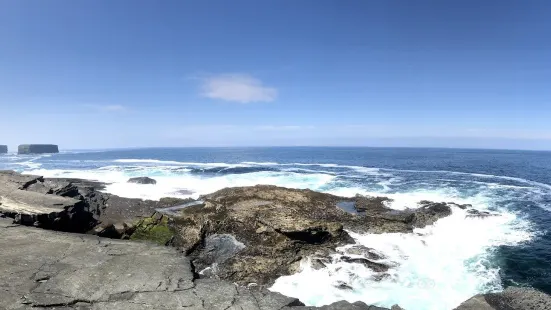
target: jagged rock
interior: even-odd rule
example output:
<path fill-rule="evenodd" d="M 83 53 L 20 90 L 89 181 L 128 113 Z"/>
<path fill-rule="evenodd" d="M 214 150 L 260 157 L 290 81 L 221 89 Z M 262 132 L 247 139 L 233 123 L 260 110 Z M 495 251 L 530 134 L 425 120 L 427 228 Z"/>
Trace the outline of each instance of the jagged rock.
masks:
<path fill-rule="evenodd" d="M 0 154 L 6 154 L 8 152 L 8 148 L 7 145 L 0 145 Z"/>
<path fill-rule="evenodd" d="M 350 263 L 354 263 L 361 264 L 370 269 L 376 272 L 387 272 L 390 267 L 384 264 L 372 261 L 368 259 L 364 258 L 360 258 L 345 256 L 341 256 L 340 259 L 345 262 Z"/>
<path fill-rule="evenodd" d="M 157 209 L 166 208 L 189 200 L 167 198 L 157 201 L 125 198 L 110 194 L 99 192 L 106 187 L 103 183 L 92 181 L 76 179 L 46 179 L 40 176 L 30 175 L 23 175 L 13 171 L 0 171 L 0 213 L 12 218 L 18 223 L 28 225 L 33 225 L 56 230 L 79 232 L 89 232 L 101 236 L 113 238 L 128 238 L 135 231 L 134 226 L 155 213 Z M 151 232 L 150 236 L 156 235 L 161 226 L 156 226 Z"/>
<path fill-rule="evenodd" d="M 23 144 L 18 146 L 18 154 L 34 154 L 53 153 L 59 153 L 59 150 L 57 145 L 49 144 Z"/>
<path fill-rule="evenodd" d="M 386 209 L 385 204 L 392 201 L 389 197 L 371 197 L 360 195 L 356 195 L 354 202 L 355 209 L 359 212 L 367 212 L 371 213 L 379 211 L 385 211 Z"/>
<path fill-rule="evenodd" d="M 391 210 L 384 205 L 385 199 L 369 199 L 365 197 L 346 198 L 312 191 L 259 185 L 252 187 L 229 188 L 201 197 L 202 203 L 188 206 L 178 211 L 180 216 L 175 216 L 174 225 L 177 233 L 173 243 L 189 254 L 198 270 L 209 268 L 213 253 L 205 248 L 206 239 L 213 235 L 230 235 L 246 247 L 219 263 L 214 271 L 216 276 L 242 284 L 255 283 L 266 285 L 271 283 L 280 276 L 294 273 L 299 270 L 301 260 L 307 257 L 324 258 L 319 252 L 334 252 L 335 247 L 355 243 L 346 231 L 383 233 L 384 232 L 410 232 L 416 227 L 422 227 L 431 224 L 439 218 L 449 215 L 452 211 L 445 204 L 423 206 L 418 209 L 402 211 Z M 361 202 L 363 211 L 353 214 L 336 207 L 341 201 Z M 366 259 L 364 265 L 379 271 L 389 267 Z M 320 259 L 314 268 L 322 268 Z"/>
<path fill-rule="evenodd" d="M 468 218 L 486 218 L 488 217 L 499 216 L 499 214 L 496 214 L 485 211 L 480 211 L 475 209 L 471 209 L 466 212 L 469 213 L 465 216 Z"/>
<path fill-rule="evenodd" d="M 23 175 L 10 171 L 0 171 L 0 212 L 6 216 L 13 218 L 15 223 L 26 225 L 32 225 L 44 228 L 66 231 L 79 232 L 84 232 L 92 228 L 96 223 L 93 217 L 86 208 L 86 204 L 81 200 L 67 197 L 45 194 L 38 191 L 29 190 L 29 188 L 38 188 L 36 184 L 44 182 L 43 177 L 28 175 Z"/>
<path fill-rule="evenodd" d="M 206 265 L 220 264 L 224 262 L 228 259 L 234 256 L 239 252 L 245 248 L 244 244 L 236 240 L 232 235 L 226 234 L 216 234 L 205 237 L 202 251 L 205 254 L 198 258 L 197 263 L 203 266 Z"/>
<path fill-rule="evenodd" d="M 9 310 L 53 309 L 74 310 L 142 310 L 149 309 L 170 310 L 174 309 L 207 310 L 237 309 L 250 310 L 292 310 L 319 309 L 314 307 L 305 307 L 298 299 L 285 296 L 259 288 L 251 289 L 244 287 L 238 287 L 231 283 L 213 279 L 197 279 L 189 260 L 173 248 L 146 243 L 99 238 L 95 236 L 59 233 L 22 226 L 15 226 L 8 220 L 0 218 L 0 247 L 2 251 L 0 282 L 2 286 L 0 292 L 1 308 Z M 335 307 L 325 305 L 322 309 L 356 310 L 376 309 L 361 303 L 338 302 Z"/>
<path fill-rule="evenodd" d="M 179 205 L 195 201 L 194 199 L 188 198 L 184 199 L 172 197 L 162 197 L 164 198 L 160 198 L 159 203 L 165 206 L 172 206 Z"/>
<path fill-rule="evenodd" d="M 456 308 L 454 310 L 536 310 L 551 309 L 551 296 L 537 290 L 530 288 L 510 287 L 499 293 L 492 293 L 477 295 L 469 299 Z"/>
<path fill-rule="evenodd" d="M 329 264 L 331 263 L 331 259 L 330 259 L 327 257 L 310 257 L 311 268 L 315 270 L 323 269 L 324 268 Z"/>
<path fill-rule="evenodd" d="M 353 290 L 353 288 L 348 284 L 342 281 L 338 281 L 333 285 L 337 288 L 343 290 Z"/>
<path fill-rule="evenodd" d="M 156 184 L 157 182 L 157 181 L 151 178 L 147 177 L 133 177 L 135 178 L 131 178 L 126 182 L 130 183 L 143 184 Z"/>
<path fill-rule="evenodd" d="M 379 260 L 384 258 L 384 256 L 376 251 L 376 250 L 366 247 L 365 246 L 357 244 L 349 247 L 347 247 L 341 250 L 342 253 L 362 256 L 372 260 Z"/>
<path fill-rule="evenodd" d="M 422 203 L 420 208 L 415 209 L 411 223 L 415 227 L 423 227 L 434 224 L 437 220 L 443 217 L 451 215 L 452 212 L 450 207 L 445 203 L 439 203 L 431 202 L 429 203 Z"/>

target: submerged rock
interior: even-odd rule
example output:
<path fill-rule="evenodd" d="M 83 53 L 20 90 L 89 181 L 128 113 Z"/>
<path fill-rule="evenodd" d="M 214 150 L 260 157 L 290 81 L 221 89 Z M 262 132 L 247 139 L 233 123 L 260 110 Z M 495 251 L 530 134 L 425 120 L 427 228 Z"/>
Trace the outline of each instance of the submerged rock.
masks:
<path fill-rule="evenodd" d="M 485 211 L 480 211 L 475 209 L 471 209 L 467 211 L 467 212 L 466 218 L 485 218 L 490 217 L 499 216 L 499 214 L 492 213 Z"/>
<path fill-rule="evenodd" d="M 360 256 L 365 257 L 372 260 L 378 260 L 386 258 L 381 254 L 376 251 L 376 250 L 363 246 L 364 245 L 355 244 L 355 245 L 341 249 L 340 251 L 345 254 L 352 255 L 356 255 Z"/>
<path fill-rule="evenodd" d="M 135 178 L 131 178 L 126 182 L 130 183 L 143 184 L 156 184 L 157 182 L 157 181 L 151 178 L 147 177 L 133 177 Z"/>
<path fill-rule="evenodd" d="M 57 145 L 49 144 L 23 144 L 18 146 L 18 154 L 34 154 L 53 153 L 59 153 L 59 149 Z"/>
<path fill-rule="evenodd" d="M 384 264 L 372 261 L 368 259 L 364 258 L 360 258 L 345 256 L 341 256 L 340 259 L 345 262 L 350 263 L 354 263 L 361 264 L 370 269 L 376 272 L 387 272 L 390 267 Z"/>

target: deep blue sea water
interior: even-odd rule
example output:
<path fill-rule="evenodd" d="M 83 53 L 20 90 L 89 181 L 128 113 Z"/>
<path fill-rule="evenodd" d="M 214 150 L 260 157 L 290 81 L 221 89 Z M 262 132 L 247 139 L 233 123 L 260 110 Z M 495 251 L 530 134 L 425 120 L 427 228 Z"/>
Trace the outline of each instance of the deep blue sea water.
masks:
<path fill-rule="evenodd" d="M 106 190 L 122 196 L 155 199 L 165 196 L 197 196 L 229 186 L 268 184 L 317 190 L 347 196 L 358 194 L 387 195 L 395 200 L 389 207 L 400 209 L 416 207 L 419 200 L 453 201 L 472 204 L 475 208 L 497 213 L 501 216 L 484 219 L 469 219 L 461 209 L 453 210 L 452 216 L 410 236 L 395 234 L 355 236 L 357 242 L 378 249 L 396 266 L 391 277 L 381 281 L 373 280 L 371 272 L 353 264 L 328 266 L 325 270 L 312 270 L 306 261 L 302 273 L 279 279 L 272 289 L 301 298 L 306 304 L 319 305 L 341 299 L 360 300 L 385 306 L 397 303 L 408 309 L 450 309 L 475 293 L 500 290 L 509 285 L 532 286 L 551 294 L 551 152 L 492 150 L 393 148 L 276 147 L 272 148 L 162 148 L 125 150 L 65 152 L 53 155 L 21 156 L 11 154 L 0 156 L 0 169 L 9 169 L 52 177 L 78 177 L 110 182 Z M 139 185 L 125 183 L 132 176 L 149 176 L 157 179 L 158 185 Z M 348 283 L 354 290 L 344 292 L 334 287 L 339 281 Z"/>

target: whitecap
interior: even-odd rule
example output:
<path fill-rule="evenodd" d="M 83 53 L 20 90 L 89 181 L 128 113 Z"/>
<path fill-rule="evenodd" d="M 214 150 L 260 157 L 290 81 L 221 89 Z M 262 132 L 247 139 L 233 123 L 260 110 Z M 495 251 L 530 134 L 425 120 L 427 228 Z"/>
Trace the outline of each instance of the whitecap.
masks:
<path fill-rule="evenodd" d="M 465 210 L 454 208 L 453 214 L 423 229 L 417 229 L 411 234 L 364 234 L 350 233 L 357 243 L 376 250 L 386 256 L 383 261 L 392 265 L 387 277 L 380 280 L 374 278 L 375 273 L 361 265 L 334 261 L 325 268 L 315 271 L 306 260 L 302 265 L 302 271 L 296 274 L 279 278 L 270 290 L 294 297 L 311 306 L 322 306 L 339 300 L 360 301 L 386 307 L 398 304 L 409 310 L 449 310 L 470 297 L 481 292 L 502 290 L 498 265 L 493 264 L 493 249 L 500 245 L 515 245 L 533 238 L 527 223 L 521 220 L 513 213 L 503 212 L 499 216 L 482 219 L 467 218 Z M 477 209 L 485 209 L 484 201 L 475 201 Z M 335 288 L 343 283 L 352 290 Z M 407 200 L 414 201 L 421 197 L 415 195 Z"/>

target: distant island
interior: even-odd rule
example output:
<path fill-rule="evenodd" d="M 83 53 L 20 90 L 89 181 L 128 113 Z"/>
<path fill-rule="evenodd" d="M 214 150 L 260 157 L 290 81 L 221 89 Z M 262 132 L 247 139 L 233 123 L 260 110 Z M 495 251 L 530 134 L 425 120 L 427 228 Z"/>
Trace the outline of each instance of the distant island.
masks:
<path fill-rule="evenodd" d="M 49 144 L 23 144 L 18 146 L 18 154 L 34 154 L 53 153 L 59 153 L 59 149 L 57 145 Z"/>
<path fill-rule="evenodd" d="M 0 154 L 4 154 L 8 152 L 8 148 L 7 145 L 0 145 Z"/>

